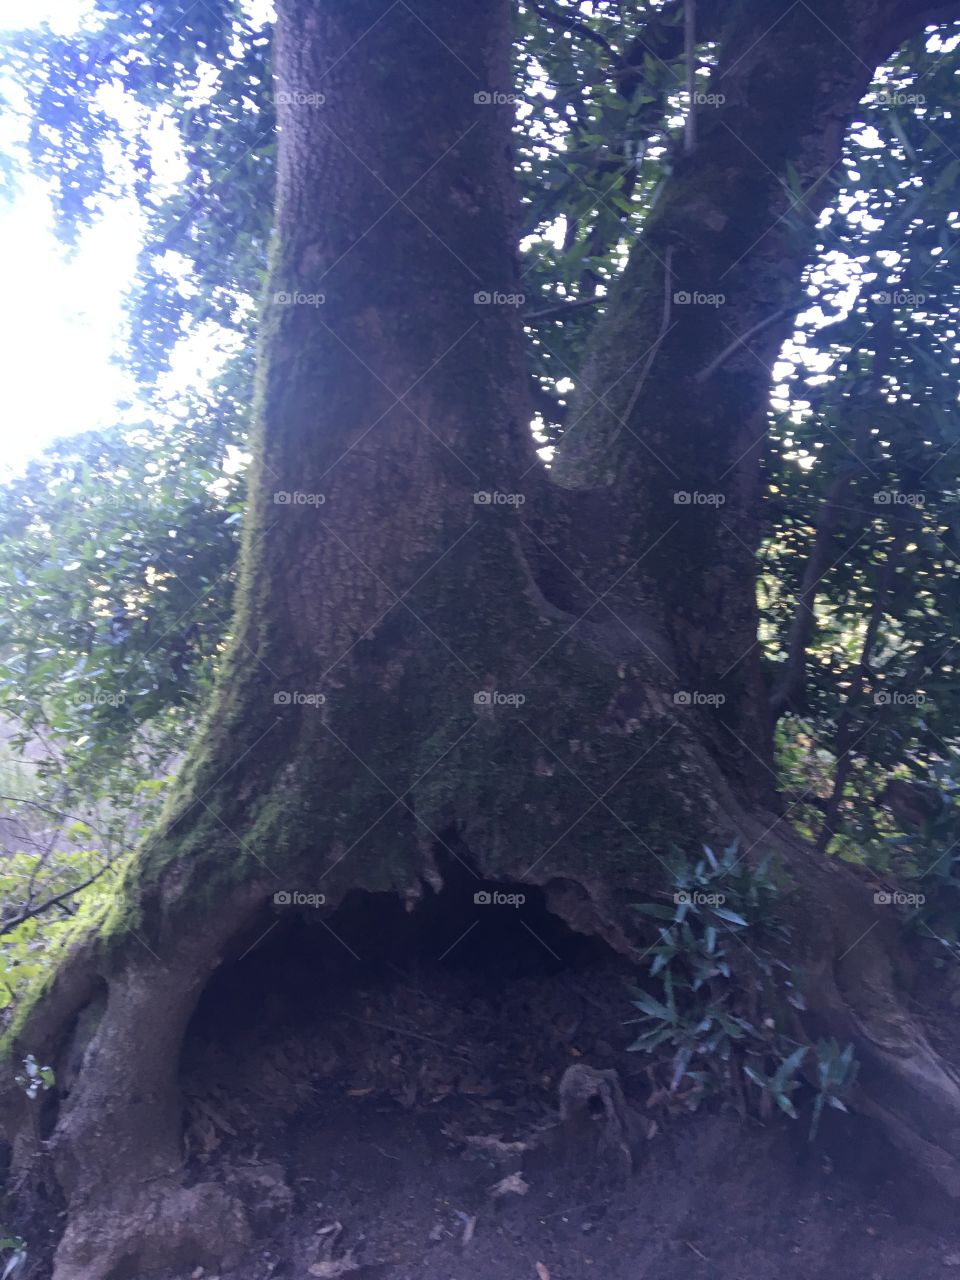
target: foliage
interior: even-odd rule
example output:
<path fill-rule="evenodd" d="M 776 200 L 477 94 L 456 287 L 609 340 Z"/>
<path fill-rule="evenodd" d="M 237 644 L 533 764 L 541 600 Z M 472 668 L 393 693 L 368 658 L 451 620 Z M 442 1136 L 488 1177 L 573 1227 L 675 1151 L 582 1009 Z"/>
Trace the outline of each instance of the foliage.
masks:
<path fill-rule="evenodd" d="M 855 1084 L 860 1067 L 854 1056 L 853 1046 L 849 1044 L 841 1049 L 837 1041 L 831 1038 L 818 1041 L 815 1047 L 816 1057 L 816 1095 L 814 1099 L 810 1132 L 810 1140 L 815 1139 L 824 1105 L 842 1111 L 846 1110 L 841 1095 Z"/>
<path fill-rule="evenodd" d="M 897 827 L 877 801 L 888 777 L 906 764 L 915 778 L 935 783 L 939 768 L 955 749 L 960 691 L 954 659 L 960 607 L 957 591 L 960 472 L 960 431 L 955 384 L 958 278 L 952 247 L 958 225 L 957 184 L 954 35 L 949 45 L 931 39 L 903 49 L 880 72 L 847 141 L 844 177 L 821 225 L 820 259 L 808 272 L 807 295 L 831 320 L 817 328 L 801 316 L 800 332 L 785 353 L 766 463 L 770 490 L 762 599 L 768 652 L 778 664 L 786 663 L 791 630 L 807 608 L 814 622 L 781 734 L 781 760 L 795 818 L 834 851 L 884 865 L 887 838 Z M 814 597 L 803 603 L 804 575 L 819 547 L 824 560 Z"/>
<path fill-rule="evenodd" d="M 94 847 L 76 847 L 69 842 L 95 835 L 84 823 L 54 826 L 44 849 L 29 847 L 8 852 L 0 864 L 0 895 L 4 904 L 0 920 L 0 1011 L 6 1011 L 14 1004 L 19 993 L 55 966 L 58 947 L 67 934 L 70 923 L 81 907 L 107 902 L 115 884 L 119 862 L 127 847 L 116 847 L 104 840 Z M 140 811 L 141 822 L 148 822 L 156 810 L 151 806 Z"/>
<path fill-rule="evenodd" d="M 650 950 L 649 978 L 655 983 L 657 994 L 637 988 L 633 1001 L 643 1030 L 629 1048 L 656 1056 L 658 1050 L 669 1050 L 670 1058 L 660 1098 L 696 1108 L 705 1096 L 720 1095 L 758 1106 L 763 1115 L 775 1105 L 794 1119 L 798 1115 L 791 1096 L 801 1087 L 803 1066 L 812 1057 L 817 1081 L 810 1135 L 814 1137 L 824 1104 L 843 1109 L 840 1094 L 854 1082 L 856 1071 L 851 1045 L 842 1051 L 823 1040 L 816 1047 L 795 1038 L 800 1026 L 795 1011 L 805 1008 L 796 973 L 777 956 L 790 937 L 778 911 L 779 889 L 767 858 L 751 866 L 732 844 L 718 858 L 708 846 L 693 867 L 679 860 L 670 873 L 672 905 L 641 903 L 636 910 L 658 921 L 659 940 Z M 758 1091 L 752 1095 L 743 1087 L 748 1083 Z"/>
<path fill-rule="evenodd" d="M 58 443 L 0 490 L 0 577 L 6 606 L 0 624 L 0 720 L 7 752 L 19 752 L 18 767 L 0 771 L 0 794 L 6 853 L 0 865 L 0 1009 L 9 1006 L 19 989 L 52 962 L 56 943 L 82 902 L 103 891 L 112 865 L 134 844 L 159 808 L 165 784 L 211 682 L 225 636 L 235 567 L 242 480 L 227 464 L 229 439 L 207 434 L 200 414 L 190 427 L 174 421 L 164 429 L 112 429 Z"/>
<path fill-rule="evenodd" d="M 890 857 L 901 874 L 906 892 L 905 924 L 916 932 L 921 939 L 938 943 L 947 954 L 940 959 L 960 960 L 960 806 L 957 802 L 957 792 L 960 785 L 960 760 L 955 756 L 937 767 L 934 777 L 935 786 L 926 786 L 920 794 L 926 803 L 926 810 L 918 806 L 911 829 L 890 837 L 887 843 Z"/>
<path fill-rule="evenodd" d="M 0 714 L 14 723 L 13 742 L 18 745 L 44 738 L 54 756 L 39 762 L 37 771 L 83 775 L 87 788 L 127 754 L 133 736 L 154 765 L 180 743 L 168 726 L 201 699 L 225 633 L 236 552 L 235 521 L 240 499 L 238 486 L 193 429 L 178 428 L 161 436 L 146 428 L 92 433 L 57 445 L 27 467 L 26 474 L 0 489 L 0 578 L 6 607 L 0 625 Z M 78 749 L 57 757 L 56 744 L 70 742 Z"/>
<path fill-rule="evenodd" d="M 48 1066 L 41 1066 L 32 1054 L 27 1054 L 23 1061 L 23 1073 L 16 1076 L 15 1081 L 24 1091 L 31 1100 L 36 1098 L 40 1092 L 52 1088 L 55 1081 L 54 1071 Z"/>
<path fill-rule="evenodd" d="M 0 1227 L 0 1251 L 5 1253 L 9 1252 L 9 1256 L 5 1259 L 3 1270 L 0 1274 L 0 1280 L 11 1280 L 25 1264 L 27 1259 L 27 1247 L 26 1242 L 20 1235 L 7 1235 Z"/>

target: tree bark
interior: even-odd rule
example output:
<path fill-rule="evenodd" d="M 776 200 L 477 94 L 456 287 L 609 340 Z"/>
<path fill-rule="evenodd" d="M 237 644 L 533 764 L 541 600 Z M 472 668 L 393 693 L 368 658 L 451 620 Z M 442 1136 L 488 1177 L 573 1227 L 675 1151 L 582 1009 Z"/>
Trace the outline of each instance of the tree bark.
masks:
<path fill-rule="evenodd" d="M 876 67 L 908 30 L 921 31 L 920 15 L 898 0 L 820 0 L 811 4 L 730 5 L 719 39 L 718 63 L 708 89 L 718 105 L 698 106 L 697 145 L 691 153 L 678 153 L 587 355 L 553 472 L 564 486 L 612 489 L 629 521 L 629 546 L 671 652 L 677 688 L 707 697 L 715 746 L 732 777 L 760 803 L 771 803 L 772 718 L 760 663 L 755 586 L 762 503 L 761 449 L 767 431 L 771 369 L 803 303 L 802 271 L 815 254 L 817 217 L 827 203 L 844 136 Z"/>
<path fill-rule="evenodd" d="M 952 1175 L 960 1094 L 898 1002 L 887 954 L 861 882 L 821 861 L 773 818 L 767 704 L 756 660 L 754 570 L 767 373 L 788 322 L 754 327 L 795 295 L 823 177 L 875 60 L 877 3 L 830 5 L 828 42 L 819 5 L 737 6 L 720 58 L 725 111 L 701 119 L 696 152 L 675 165 L 581 383 L 610 393 L 584 412 L 590 446 L 578 456 L 576 427 L 557 469 L 569 483 L 591 483 L 606 468 L 617 498 L 552 488 L 532 452 L 517 265 L 508 0 L 452 6 L 441 0 L 280 0 L 276 44 L 280 147 L 275 243 L 261 329 L 255 455 L 234 635 L 212 707 L 161 828 L 128 867 L 124 898 L 72 942 L 51 989 L 21 1015 L 11 1048 L 80 1071 L 62 1093 L 49 1150 L 69 1210 L 55 1280 L 108 1280 L 121 1266 L 146 1274 L 201 1246 L 223 1258 L 244 1234 L 231 1201 L 216 1185 L 181 1186 L 177 1063 L 184 1030 L 206 981 L 276 920 L 275 891 L 323 893 L 330 912 L 349 890 L 395 891 L 413 902 L 441 882 L 443 857 L 459 860 L 473 876 L 541 884 L 554 912 L 636 959 L 643 949 L 627 906 L 631 894 L 656 888 L 671 849 L 740 833 L 746 855 L 775 844 L 796 883 L 798 934 L 811 942 L 815 1016 L 834 1033 L 864 1046 L 894 1125 Z M 18 1098 L 9 1103 L 21 1172 L 49 1148 Z M 803 229 L 785 235 L 792 199 L 781 183 L 789 162 L 801 176 Z M 670 485 L 726 495 L 724 509 L 675 505 Z M 736 333 L 753 328 L 752 350 L 697 378 Z M 727 292 L 724 309 L 674 303 L 681 289 Z M 906 1080 L 923 1080 L 922 1101 L 903 1100 Z M 727 701 L 705 711 L 691 695 L 720 695 Z"/>

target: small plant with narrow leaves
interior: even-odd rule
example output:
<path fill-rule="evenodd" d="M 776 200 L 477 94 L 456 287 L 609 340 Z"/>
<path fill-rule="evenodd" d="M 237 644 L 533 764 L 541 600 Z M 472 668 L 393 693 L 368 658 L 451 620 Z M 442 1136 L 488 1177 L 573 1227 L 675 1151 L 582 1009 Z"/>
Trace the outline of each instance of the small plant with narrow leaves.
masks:
<path fill-rule="evenodd" d="M 825 1105 L 842 1106 L 839 1095 L 855 1078 L 852 1047 L 831 1049 L 832 1041 L 814 1047 L 804 1040 L 797 1014 L 805 1008 L 796 973 L 778 955 L 790 938 L 779 908 L 779 889 L 768 858 L 753 866 L 731 846 L 718 857 L 709 847 L 694 865 L 679 861 L 671 871 L 670 904 L 638 903 L 637 912 L 658 921 L 659 941 L 648 951 L 652 957 L 648 974 L 657 990 L 634 989 L 633 1003 L 640 1013 L 641 1032 L 630 1048 L 653 1056 L 651 1075 L 659 1099 L 695 1109 L 707 1094 L 732 1097 L 742 1112 L 752 1105 L 764 1117 L 777 1107 L 792 1118 L 798 1115 L 791 1096 L 802 1086 L 804 1065 L 813 1058 L 817 1080 L 812 1134 Z"/>
<path fill-rule="evenodd" d="M 819 1040 L 815 1046 L 802 1045 L 781 1061 L 770 1075 L 766 1075 L 748 1062 L 744 1067 L 745 1075 L 782 1111 L 793 1119 L 799 1118 L 791 1096 L 804 1083 L 800 1073 L 805 1063 L 812 1055 L 813 1067 L 814 1094 L 809 1139 L 815 1140 L 823 1111 L 826 1106 L 845 1112 L 847 1108 L 841 1096 L 855 1085 L 859 1065 L 854 1056 L 853 1044 L 842 1047 L 832 1038 Z"/>
<path fill-rule="evenodd" d="M 835 1039 L 818 1040 L 815 1050 L 816 1056 L 816 1095 L 814 1099 L 810 1135 L 811 1141 L 815 1138 L 823 1110 L 825 1106 L 845 1112 L 847 1108 L 841 1096 L 855 1085 L 860 1065 L 855 1058 L 853 1044 L 847 1044 L 843 1049 Z"/>

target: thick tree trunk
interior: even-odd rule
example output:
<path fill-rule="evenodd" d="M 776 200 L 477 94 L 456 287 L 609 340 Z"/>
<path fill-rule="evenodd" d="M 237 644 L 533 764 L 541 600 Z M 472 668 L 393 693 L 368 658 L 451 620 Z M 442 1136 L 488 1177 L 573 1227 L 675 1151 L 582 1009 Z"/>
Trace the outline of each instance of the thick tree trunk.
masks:
<path fill-rule="evenodd" d="M 665 183 L 586 359 L 553 475 L 570 487 L 607 486 L 618 496 L 629 521 L 629 552 L 668 643 L 675 687 L 706 705 L 715 743 L 729 773 L 759 803 L 770 804 L 772 719 L 761 670 L 755 588 L 763 477 L 760 460 L 767 431 L 772 367 L 805 302 L 802 271 L 815 255 L 817 217 L 829 199 L 846 131 L 879 63 L 904 37 L 907 17 L 921 18 L 899 0 L 818 0 L 801 4 L 775 3 L 726 5 L 718 59 L 705 105 L 697 106 L 696 147 L 675 156 L 672 174 Z"/>
<path fill-rule="evenodd" d="M 850 947 L 876 925 L 862 886 L 745 806 L 770 793 L 767 729 L 756 665 L 753 589 L 759 446 L 768 369 L 783 329 L 773 321 L 748 342 L 757 354 L 715 362 L 735 333 L 743 334 L 791 297 L 808 248 L 781 237 L 790 204 L 767 169 L 794 162 L 806 187 L 834 154 L 868 70 L 823 41 L 810 6 L 766 5 L 757 49 L 736 25 L 722 76 L 742 137 L 727 141 L 728 116 L 702 120 L 698 153 L 668 183 L 583 386 L 613 388 L 630 431 L 607 442 L 623 503 L 639 512 L 622 534 L 609 519 L 579 524 L 595 499 L 551 490 L 532 453 L 519 308 L 511 127 L 509 0 L 453 6 L 442 0 L 281 0 L 276 56 L 280 143 L 277 231 L 261 339 L 257 439 L 235 636 L 213 706 L 163 827 L 128 869 L 125 900 L 73 945 L 50 992 L 21 1018 L 15 1048 L 80 1072 L 65 1083 L 48 1150 L 70 1211 L 55 1280 L 107 1280 L 124 1265 L 140 1274 L 206 1248 L 216 1261 L 244 1240 L 233 1203 L 216 1185 L 180 1186 L 178 1054 L 185 1027 L 210 974 L 276 921 L 275 891 L 322 892 L 331 911 L 349 889 L 392 890 L 414 900 L 440 882 L 439 853 L 460 860 L 474 876 L 542 884 L 549 906 L 579 930 L 600 934 L 626 955 L 640 954 L 624 903 L 631 891 L 656 886 L 670 848 L 739 831 L 750 851 L 776 842 L 796 880 L 801 935 L 811 940 L 815 1010 L 824 1027 L 861 1045 L 905 1143 L 927 1144 L 950 1178 L 960 1147 L 936 1127 L 945 1114 L 960 1132 L 958 1091 L 897 1002 L 880 937 Z M 20 1101 L 16 1161 L 23 1172 L 48 1149 Z M 683 490 L 727 493 L 724 509 L 674 506 L 670 470 Z M 664 303 L 674 289 L 728 292 L 727 310 Z M 679 691 L 727 696 L 717 716 L 675 699 Z M 681 513 L 681 541 L 667 554 L 654 545 Z M 643 464 L 634 436 L 665 461 L 666 473 Z M 910 1078 L 924 1082 L 920 1101 L 903 1093 Z"/>

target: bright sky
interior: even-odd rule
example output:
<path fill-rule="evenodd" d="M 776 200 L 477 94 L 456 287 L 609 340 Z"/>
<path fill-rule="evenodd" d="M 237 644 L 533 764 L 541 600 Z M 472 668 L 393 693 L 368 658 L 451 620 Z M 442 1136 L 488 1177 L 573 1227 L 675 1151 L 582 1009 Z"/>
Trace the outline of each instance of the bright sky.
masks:
<path fill-rule="evenodd" d="M 136 396 L 136 383 L 114 359 L 121 349 L 125 321 L 123 303 L 134 275 L 141 236 L 139 210 L 132 202 L 112 203 L 69 255 L 53 233 L 54 215 L 43 182 L 24 173 L 10 202 L 0 193 L 0 277 L 5 283 L 9 304 L 0 311 L 0 367 L 5 415 L 0 421 L 0 481 L 10 469 L 18 470 L 55 438 L 114 424 L 120 420 L 143 421 L 144 407 L 125 408 Z M 48 23 L 60 32 L 71 33 L 95 7 L 94 0 L 0 0 L 0 33 Z M 208 380 L 223 354 L 215 338 L 202 330 L 172 353 L 171 372 L 161 385 L 167 392 Z M 14 150 L 25 136 L 24 122 L 9 113 L 0 116 L 0 151 Z M 262 25 L 272 19 L 272 0 L 240 0 L 249 18 Z M 158 136 L 153 159 L 159 175 L 163 169 L 164 148 Z M 177 183 L 176 162 L 168 156 L 167 178 Z"/>
<path fill-rule="evenodd" d="M 109 424 L 117 419 L 116 404 L 133 396 L 133 382 L 111 360 L 121 332 L 123 293 L 133 274 L 138 243 L 136 216 L 122 206 L 112 208 L 69 257 L 53 234 L 53 214 L 42 183 L 24 174 L 10 204 L 0 200 L 0 277 L 4 281 L 7 303 L 0 311 L 0 343 L 4 414 L 0 424 L 0 472 L 22 465 L 55 437 Z M 39 24 L 46 19 L 58 29 L 73 30 L 88 5 L 84 0 L 0 0 L 0 31 Z M 0 145 L 6 150 L 22 133 L 22 125 L 8 119 L 0 125 Z"/>
<path fill-rule="evenodd" d="M 82 238 L 79 249 L 68 261 L 53 234 L 50 204 L 39 181 L 25 181 L 11 206 L 0 208 L 0 270 L 8 300 L 0 312 L 4 420 L 0 425 L 0 465 L 19 465 L 57 436 L 87 430 L 116 420 L 115 404 L 134 395 L 132 380 L 111 359 L 121 332 L 123 292 L 133 275 L 138 239 L 135 217 L 118 205 Z"/>

